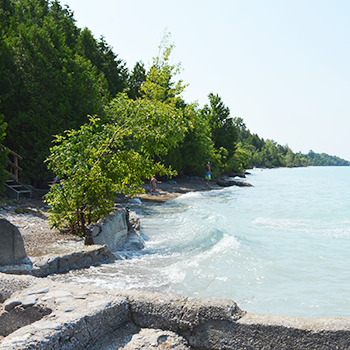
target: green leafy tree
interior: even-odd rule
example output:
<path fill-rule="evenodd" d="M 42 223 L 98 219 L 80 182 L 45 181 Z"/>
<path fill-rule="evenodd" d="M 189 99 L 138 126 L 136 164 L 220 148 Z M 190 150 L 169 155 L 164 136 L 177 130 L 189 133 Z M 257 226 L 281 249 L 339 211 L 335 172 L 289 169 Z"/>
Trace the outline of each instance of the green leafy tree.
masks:
<path fill-rule="evenodd" d="M 208 121 L 203 117 L 201 112 L 196 105 L 189 105 L 184 112 L 184 117 L 189 125 L 183 140 L 176 148 L 172 147 L 169 151 L 165 163 L 171 165 L 181 174 L 203 176 L 204 166 L 207 161 L 211 161 L 213 175 L 214 177 L 218 174 L 220 169 L 222 168 L 221 157 L 219 153 L 215 148 L 214 144 L 210 137 L 210 129 Z"/>
<path fill-rule="evenodd" d="M 249 163 L 248 161 L 251 154 L 250 151 L 245 148 L 241 142 L 239 142 L 236 146 L 235 152 L 233 157 L 231 158 L 230 159 L 230 168 L 234 170 L 235 172 L 240 173 L 244 173 L 247 168 L 249 167 Z"/>
<path fill-rule="evenodd" d="M 339 157 L 335 156 L 331 156 L 327 154 L 323 153 L 319 154 L 314 152 L 311 149 L 308 154 L 305 154 L 297 153 L 297 155 L 300 159 L 300 161 L 302 165 L 306 163 L 307 165 L 314 166 L 349 166 L 350 162 Z"/>
<path fill-rule="evenodd" d="M 126 94 L 120 94 L 111 102 L 106 111 L 108 123 L 103 124 L 96 118 L 90 118 L 90 123 L 84 125 L 78 130 L 69 130 L 65 134 L 56 137 L 57 145 L 51 148 L 51 154 L 47 160 L 49 168 L 60 178 L 60 183 L 53 186 L 46 198 L 50 206 L 50 218 L 51 225 L 58 228 L 68 227 L 88 238 L 86 225 L 97 220 L 107 214 L 113 207 L 115 193 L 124 193 L 132 196 L 142 192 L 143 178 L 149 178 L 155 173 L 171 176 L 177 173 L 171 169 L 158 162 L 154 162 L 155 157 L 164 154 L 170 146 L 175 144 L 182 138 L 185 131 L 182 121 L 182 116 L 168 105 L 158 101 L 150 101 L 145 99 L 131 100 L 127 98 Z"/>
<path fill-rule="evenodd" d="M 174 81 L 173 78 L 181 72 L 181 64 L 170 64 L 170 56 L 175 44 L 169 44 L 170 35 L 169 33 L 165 35 L 159 48 L 159 55 L 153 59 L 153 63 L 151 68 L 147 75 L 145 82 L 142 84 L 141 89 L 144 99 L 160 101 L 175 107 L 173 108 L 183 105 L 183 101 L 181 97 L 181 94 L 186 87 L 182 80 Z"/>
<path fill-rule="evenodd" d="M 69 226 L 73 230 L 87 237 L 86 225 L 97 220 L 107 214 L 113 208 L 115 192 L 133 195 L 143 192 L 142 186 L 144 178 L 151 178 L 154 173 L 171 177 L 177 173 L 169 166 L 165 166 L 161 160 L 171 148 L 175 148 L 182 141 L 188 125 L 181 108 L 176 108 L 176 104 L 179 99 L 178 95 L 182 90 L 180 85 L 170 83 L 172 68 L 167 63 L 170 52 L 166 46 L 163 59 L 156 59 L 157 63 L 142 86 L 143 97 L 135 100 L 129 99 L 126 93 L 119 93 L 105 109 L 103 121 L 96 118 L 90 118 L 90 123 L 84 125 L 77 130 L 69 130 L 63 135 L 56 136 L 57 145 L 51 148 L 51 153 L 47 160 L 48 166 L 60 179 L 60 183 L 53 186 L 46 198 L 50 206 L 50 221 L 52 226 L 59 228 Z M 164 95 L 162 92 L 165 77 L 169 84 Z"/>

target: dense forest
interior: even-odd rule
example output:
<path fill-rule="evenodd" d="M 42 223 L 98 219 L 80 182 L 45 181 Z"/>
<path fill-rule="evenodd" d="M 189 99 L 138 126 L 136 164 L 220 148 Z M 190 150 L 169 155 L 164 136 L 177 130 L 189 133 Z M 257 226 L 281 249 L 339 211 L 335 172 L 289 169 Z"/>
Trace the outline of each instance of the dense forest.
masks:
<path fill-rule="evenodd" d="M 67 6 L 63 7 L 58 1 L 40 0 L 0 0 L 0 134 L 2 144 L 22 156 L 22 181 L 37 187 L 45 187 L 58 171 L 49 165 L 50 149 L 53 145 L 54 135 L 64 134 L 66 130 L 77 130 L 91 121 L 91 116 L 97 116 L 100 124 L 111 122 L 111 110 L 115 109 L 117 101 L 134 106 L 133 101 L 155 101 L 165 104 L 159 110 L 170 107 L 177 117 L 173 120 L 164 118 L 164 123 L 178 123 L 182 126 L 173 142 L 160 145 L 161 149 L 149 154 L 154 164 L 161 164 L 172 170 L 171 174 L 202 175 L 205 161 L 211 160 L 214 176 L 228 172 L 241 172 L 250 167 L 289 167 L 315 165 L 350 165 L 347 161 L 324 154 L 317 154 L 311 151 L 306 155 L 294 152 L 287 146 L 282 146 L 271 140 L 265 140 L 249 131 L 241 118 L 234 118 L 218 94 L 208 93 L 208 104 L 202 107 L 184 100 L 181 95 L 186 86 L 181 80 L 174 80 L 180 72 L 180 65 L 170 65 L 168 59 L 173 47 L 167 35 L 162 42 L 162 56 L 154 58 L 152 67 L 146 68 L 141 61 L 129 70 L 122 58 L 114 52 L 103 37 L 96 39 L 88 28 L 81 29 L 76 26 L 73 13 Z M 162 140 L 168 134 L 160 125 L 152 142 Z M 128 140 L 129 144 L 136 150 L 145 150 L 148 145 Z"/>

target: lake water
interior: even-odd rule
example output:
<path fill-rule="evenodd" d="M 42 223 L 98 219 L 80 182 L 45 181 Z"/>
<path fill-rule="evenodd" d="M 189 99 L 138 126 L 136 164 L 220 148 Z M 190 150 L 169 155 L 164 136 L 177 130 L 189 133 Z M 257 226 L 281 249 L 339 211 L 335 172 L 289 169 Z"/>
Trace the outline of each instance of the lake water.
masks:
<path fill-rule="evenodd" d="M 66 281 L 94 284 L 108 288 L 125 289 L 140 289 L 196 297 L 221 297 L 233 300 L 245 311 L 286 316 L 315 317 L 350 316 L 350 167 L 310 167 L 290 169 L 254 169 L 246 180 L 255 187 L 233 187 L 210 191 L 186 194 L 165 204 L 143 204 L 132 208 L 141 216 L 142 232 L 146 241 L 146 247 L 142 252 L 128 253 L 129 259 L 118 261 L 114 263 L 54 277 Z"/>

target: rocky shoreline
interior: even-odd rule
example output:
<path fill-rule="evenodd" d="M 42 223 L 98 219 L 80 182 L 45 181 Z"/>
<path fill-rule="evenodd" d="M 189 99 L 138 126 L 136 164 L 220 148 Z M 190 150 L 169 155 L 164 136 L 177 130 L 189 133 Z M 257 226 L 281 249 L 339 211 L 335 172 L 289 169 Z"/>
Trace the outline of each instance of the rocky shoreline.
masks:
<path fill-rule="evenodd" d="M 27 288 L 18 291 L 5 301 L 3 309 L 0 313 L 0 336 L 4 337 L 0 345 L 0 349 L 118 349 L 196 349 L 200 350 L 243 349 L 350 349 L 350 318 L 331 318 L 309 319 L 253 314 L 241 310 L 233 301 L 218 298 L 200 299 L 146 292 L 107 290 L 92 286 L 67 283 L 63 284 L 45 279 L 28 276 L 22 277 L 22 285 Z"/>
<path fill-rule="evenodd" d="M 8 206 L 0 211 L 0 217 L 5 218 L 18 228 L 22 236 L 28 255 L 43 274 L 21 275 L 17 268 L 16 274 L 0 273 L 0 349 L 151 349 L 308 349 L 350 349 L 350 318 L 329 318 L 311 319 L 253 314 L 241 310 L 233 301 L 215 298 L 207 299 L 183 297 L 136 291 L 125 291 L 107 290 L 97 287 L 67 283 L 62 284 L 52 280 L 35 276 L 45 276 L 56 271 L 50 271 L 48 257 L 56 269 L 61 265 L 63 272 L 71 267 L 82 268 L 76 261 L 70 260 L 69 256 L 82 259 L 87 266 L 116 258 L 105 245 L 93 246 L 84 251 L 83 241 L 72 235 L 60 233 L 48 227 L 46 209 L 41 201 L 19 203 L 16 208 Z M 180 183 L 159 183 L 157 195 L 145 194 L 138 197 L 142 201 L 167 201 L 189 191 L 208 190 L 203 180 L 189 179 Z M 97 249 L 105 250 L 106 257 L 99 260 L 87 259 L 88 254 Z M 130 239 L 132 248 L 143 243 L 137 237 L 138 224 L 134 217 L 132 229 L 137 236 Z M 103 229 L 102 225 L 96 226 L 95 233 L 97 237 Z M 219 188 L 215 183 L 208 188 Z M 103 242 L 108 238 L 98 238 Z M 122 237 L 126 238 L 124 229 Z M 57 264 L 57 259 L 63 260 Z"/>

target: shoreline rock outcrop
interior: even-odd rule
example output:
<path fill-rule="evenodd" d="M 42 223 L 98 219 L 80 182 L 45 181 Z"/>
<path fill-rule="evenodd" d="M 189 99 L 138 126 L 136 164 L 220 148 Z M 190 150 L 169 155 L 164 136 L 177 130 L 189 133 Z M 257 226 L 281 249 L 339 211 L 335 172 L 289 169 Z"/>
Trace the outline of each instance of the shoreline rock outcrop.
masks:
<path fill-rule="evenodd" d="M 125 250 L 139 250 L 144 248 L 144 242 L 140 233 L 140 221 L 135 213 L 123 208 L 119 208 L 97 223 L 89 227 L 96 244 L 89 246 L 84 246 L 82 238 L 62 240 L 56 244 L 56 247 L 52 248 L 52 253 L 37 257 L 27 257 L 23 244 L 23 240 L 20 233 L 17 228 L 5 219 L 0 219 L 4 228 L 1 234 L 7 236 L 7 239 L 2 240 L 1 249 L 6 250 L 11 250 L 5 257 L 1 259 L 0 272 L 11 274 L 17 274 L 21 275 L 25 274 L 40 277 L 44 277 L 53 274 L 66 272 L 70 270 L 85 268 L 103 263 L 111 262 L 115 260 L 124 258 L 117 253 L 113 253 L 116 249 Z M 11 252 L 16 251 L 16 256 Z"/>
<path fill-rule="evenodd" d="M 244 187 L 251 187 L 254 186 L 249 183 L 242 181 L 238 181 L 227 179 L 218 179 L 216 182 L 217 185 L 223 187 L 237 186 Z"/>
<path fill-rule="evenodd" d="M 134 349 L 142 345 L 149 344 L 150 349 L 193 349 L 197 350 L 242 349 L 316 349 L 321 350 L 350 349 L 350 318 L 330 318 L 310 319 L 253 314 L 241 310 L 233 301 L 219 298 L 201 299 L 147 292 L 106 290 L 98 287 L 57 282 L 33 277 L 35 282 L 27 288 L 15 293 L 5 303 L 5 309 L 0 314 L 0 336 L 4 337 L 0 343 L 0 349 L 50 349 L 73 350 L 102 348 L 108 344 L 120 349 Z"/>
<path fill-rule="evenodd" d="M 325 318 L 311 319 L 247 313 L 239 308 L 234 301 L 219 298 L 201 299 L 147 292 L 107 290 L 102 288 L 83 284 L 60 283 L 47 278 L 39 278 L 32 275 L 18 275 L 4 274 L 0 273 L 0 349 L 75 349 L 121 349 L 128 350 L 140 348 L 151 349 L 199 350 L 244 349 L 264 349 L 315 350 L 350 349 L 350 318 Z M 99 256 L 94 249 L 104 249 L 108 259 L 114 259 L 108 246 L 89 246 L 82 256 L 79 252 L 36 258 L 31 260 L 31 268 L 42 273 L 36 276 L 45 276 L 50 273 L 63 272 L 71 268 L 79 268 L 76 258 L 86 263 L 89 267 L 94 261 L 94 257 L 86 258 L 90 253 Z M 123 242 L 122 249 L 142 249 L 143 241 L 139 233 L 139 219 L 131 212 L 128 221 L 128 238 Z M 23 268 L 15 273 L 28 273 Z M 9 268 L 6 273 L 14 273 Z M 15 270 L 19 267 L 9 266 Z"/>

